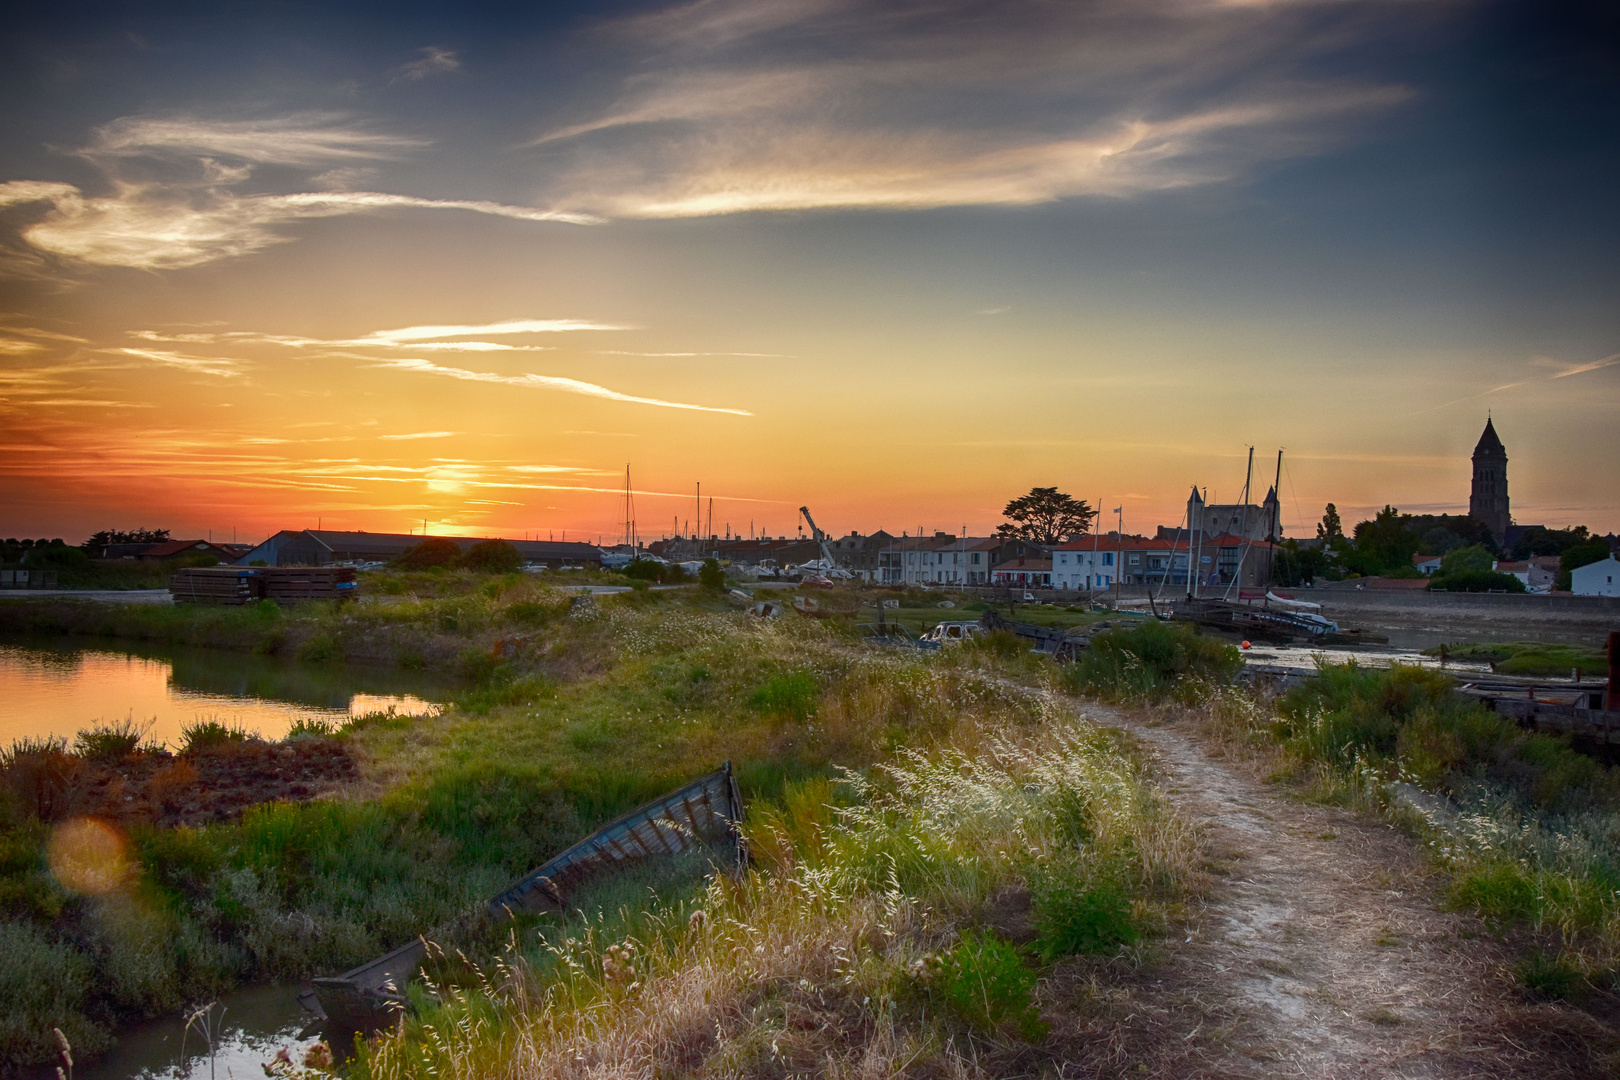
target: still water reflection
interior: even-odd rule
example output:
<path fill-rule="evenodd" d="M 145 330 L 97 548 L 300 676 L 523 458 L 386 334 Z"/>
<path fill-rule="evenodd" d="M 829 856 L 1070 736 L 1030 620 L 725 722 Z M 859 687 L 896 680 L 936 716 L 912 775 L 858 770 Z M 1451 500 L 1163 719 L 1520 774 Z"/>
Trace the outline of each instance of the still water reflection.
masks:
<path fill-rule="evenodd" d="M 24 737 L 72 736 L 87 727 L 133 718 L 137 724 L 151 727 L 149 738 L 176 746 L 182 727 L 206 718 L 235 725 L 269 738 L 280 738 L 297 719 L 316 718 L 333 721 L 391 708 L 412 715 L 429 712 L 456 692 L 455 682 L 425 673 L 296 662 L 236 652 L 98 640 L 91 645 L 81 638 L 10 638 L 0 638 L 0 747 Z"/>
<path fill-rule="evenodd" d="M 285 1048 L 295 1065 L 302 1063 L 305 1051 L 316 1042 L 319 1036 L 302 1034 L 310 1018 L 296 1002 L 296 985 L 246 987 L 223 996 L 213 1014 L 215 1035 L 212 1053 L 196 1026 L 189 1028 L 180 1017 L 158 1019 L 120 1030 L 117 1044 L 111 1051 L 76 1068 L 76 1080 L 155 1080 L 159 1078 L 264 1080 L 264 1066 Z M 37 1070 L 39 1080 L 46 1080 L 44 1070 Z"/>

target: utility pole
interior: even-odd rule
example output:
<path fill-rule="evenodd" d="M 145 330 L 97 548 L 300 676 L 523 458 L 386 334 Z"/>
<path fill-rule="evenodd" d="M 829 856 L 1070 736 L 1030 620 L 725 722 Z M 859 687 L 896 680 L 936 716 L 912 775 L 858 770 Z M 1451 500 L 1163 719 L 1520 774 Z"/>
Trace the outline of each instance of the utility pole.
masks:
<path fill-rule="evenodd" d="M 1122 503 L 1116 508 L 1117 522 L 1116 541 L 1117 564 L 1122 564 L 1123 546 L 1123 532 Z M 1122 565 L 1116 565 L 1114 575 L 1116 599 L 1115 610 L 1119 611 Z"/>

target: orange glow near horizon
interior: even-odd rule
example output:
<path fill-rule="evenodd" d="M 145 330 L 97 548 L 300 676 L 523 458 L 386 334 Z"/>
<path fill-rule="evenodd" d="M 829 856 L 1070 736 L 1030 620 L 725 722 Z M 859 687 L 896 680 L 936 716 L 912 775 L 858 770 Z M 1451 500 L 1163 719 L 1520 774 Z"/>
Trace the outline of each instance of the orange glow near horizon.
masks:
<path fill-rule="evenodd" d="M 201 330 L 139 326 L 78 342 L 13 334 L 32 348 L 8 358 L 12 392 L 0 471 L 8 496 L 6 535 L 81 537 L 99 528 L 169 527 L 176 536 L 254 541 L 284 527 L 444 533 L 616 539 L 622 532 L 624 466 L 631 465 L 641 537 L 689 532 L 701 509 L 720 534 L 794 535 L 805 503 L 828 531 L 991 533 L 1007 500 L 1037 485 L 1055 485 L 1101 508 L 1105 530 L 1122 506 L 1127 532 L 1177 526 L 1192 484 L 1216 501 L 1237 501 L 1244 482 L 1247 434 L 1257 443 L 1253 501 L 1274 482 L 1277 442 L 1286 446 L 1281 492 L 1286 535 L 1310 536 L 1326 502 L 1336 502 L 1348 525 L 1388 502 L 1411 512 L 1466 511 L 1470 451 L 1482 422 L 1470 409 L 1448 410 L 1445 423 L 1390 410 L 1375 424 L 1360 412 L 1292 408 L 1286 380 L 1260 395 L 1234 394 L 1225 372 L 1155 372 L 1151 360 L 1051 374 L 1037 355 L 1019 370 L 974 365 L 970 349 L 898 348 L 886 368 L 894 385 L 853 394 L 861 367 L 835 358 L 860 340 L 806 341 L 778 330 L 752 349 L 679 356 L 645 328 L 534 327 L 357 325 L 342 336 L 315 338 L 217 326 Z M 1497 418 L 1508 447 L 1517 521 L 1620 526 L 1613 514 L 1558 510 L 1537 452 L 1560 451 L 1556 438 L 1538 448 L 1534 412 L 1557 412 L 1569 387 L 1549 379 L 1542 401 Z M 1024 348 L 1057 351 L 1048 334 L 1025 335 Z M 1132 367 L 1151 393 L 1113 372 Z"/>

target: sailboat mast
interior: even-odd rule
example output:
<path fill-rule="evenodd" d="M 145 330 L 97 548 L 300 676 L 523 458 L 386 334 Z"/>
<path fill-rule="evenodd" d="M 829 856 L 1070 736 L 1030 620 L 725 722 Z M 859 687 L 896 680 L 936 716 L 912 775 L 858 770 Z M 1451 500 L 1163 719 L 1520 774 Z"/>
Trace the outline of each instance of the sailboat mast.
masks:
<path fill-rule="evenodd" d="M 1277 457 L 1276 477 L 1273 488 L 1274 499 L 1270 535 L 1270 539 L 1274 543 L 1280 540 L 1280 481 L 1283 451 L 1280 447 Z"/>

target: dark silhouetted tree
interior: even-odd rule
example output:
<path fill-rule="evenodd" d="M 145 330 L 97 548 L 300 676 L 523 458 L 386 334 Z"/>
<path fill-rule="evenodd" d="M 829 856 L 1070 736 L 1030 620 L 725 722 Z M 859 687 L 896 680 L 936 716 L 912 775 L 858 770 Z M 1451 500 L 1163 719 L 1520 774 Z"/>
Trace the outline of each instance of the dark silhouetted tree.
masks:
<path fill-rule="evenodd" d="M 1002 538 L 1023 540 L 1039 544 L 1053 544 L 1088 533 L 1097 512 L 1083 500 L 1077 500 L 1053 487 L 1035 487 L 1028 494 L 1008 502 L 1003 513 L 1010 520 L 998 527 L 997 532 Z"/>

